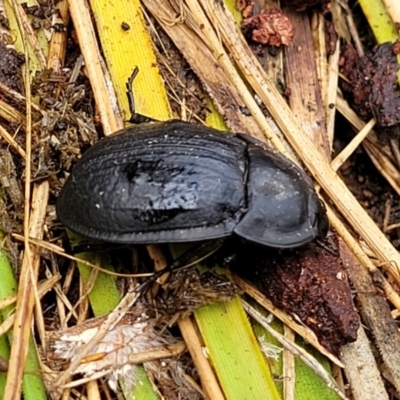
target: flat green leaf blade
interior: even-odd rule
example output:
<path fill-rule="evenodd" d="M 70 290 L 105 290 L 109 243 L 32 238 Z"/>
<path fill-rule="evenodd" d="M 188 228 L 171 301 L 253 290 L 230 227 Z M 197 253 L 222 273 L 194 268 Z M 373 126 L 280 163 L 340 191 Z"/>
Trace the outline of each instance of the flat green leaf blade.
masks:
<path fill-rule="evenodd" d="M 195 311 L 195 317 L 213 365 L 227 400 L 250 400 L 254 399 L 273 400 L 281 399 L 279 395 L 267 364 L 239 299 L 235 297 L 232 301 L 203 307 Z"/>

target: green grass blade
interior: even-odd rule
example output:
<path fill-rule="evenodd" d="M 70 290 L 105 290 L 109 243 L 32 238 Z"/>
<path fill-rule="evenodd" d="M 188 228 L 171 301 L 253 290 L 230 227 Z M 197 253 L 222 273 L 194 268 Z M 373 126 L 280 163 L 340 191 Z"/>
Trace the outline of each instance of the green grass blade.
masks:
<path fill-rule="evenodd" d="M 376 39 L 378 43 L 382 43 L 390 41 L 394 41 L 398 36 L 396 28 L 387 11 L 385 5 L 382 0 L 360 0 L 359 2 L 364 14 L 368 21 Z"/>
<path fill-rule="evenodd" d="M 337 400 L 341 398 L 331 389 L 327 386 L 317 374 L 300 359 L 296 358 L 295 363 L 296 382 L 295 389 L 296 400 L 307 400 L 311 399 L 320 400 Z M 331 374 L 331 370 L 329 361 L 317 351 L 309 345 L 305 344 L 303 340 L 300 339 L 295 342 L 307 350 L 307 352 L 314 356 L 323 367 Z"/>
<path fill-rule="evenodd" d="M 5 361 L 9 359 L 10 351 L 9 343 L 8 342 L 7 337 L 4 335 L 0 337 L 0 357 Z M 5 370 L 4 372 L 0 372 L 0 398 L 4 398 L 4 393 L 6 382 L 7 377 L 7 373 Z M 1 266 L 0 264 L 0 268 L 1 270 Z"/>
<path fill-rule="evenodd" d="M 203 307 L 195 312 L 195 318 L 208 350 L 209 356 L 214 366 L 222 388 L 227 399 L 232 400 L 254 399 L 273 400 L 281 399 L 278 392 L 264 357 L 238 297 L 228 302 Z"/>

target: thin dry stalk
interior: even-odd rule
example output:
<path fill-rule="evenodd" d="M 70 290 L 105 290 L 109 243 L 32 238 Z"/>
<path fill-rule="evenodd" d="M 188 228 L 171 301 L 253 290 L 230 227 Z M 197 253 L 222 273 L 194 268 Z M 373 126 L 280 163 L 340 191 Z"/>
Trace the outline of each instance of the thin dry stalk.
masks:
<path fill-rule="evenodd" d="M 400 195 L 400 173 L 396 166 L 391 162 L 390 158 L 385 155 L 381 150 L 380 147 L 376 146 L 373 142 L 366 140 L 363 145 L 365 149 L 371 160 L 377 169 L 381 174 L 388 182 L 396 192 Z"/>
<path fill-rule="evenodd" d="M 43 240 L 33 238 L 29 237 L 29 242 L 33 245 L 37 246 L 41 248 L 49 251 L 67 259 L 80 263 L 98 271 L 113 276 L 129 278 L 148 277 L 152 275 L 152 273 L 144 273 L 134 274 L 120 273 L 116 272 L 106 269 L 102 268 L 98 265 L 90 262 L 81 258 L 70 255 L 66 253 L 64 249 L 52 243 L 47 242 Z M 13 232 L 12 237 L 20 241 L 24 240 L 24 236 L 14 233 Z"/>
<path fill-rule="evenodd" d="M 317 71 L 319 85 L 323 102 L 327 96 L 328 76 L 328 72 L 326 60 L 327 60 L 326 38 L 325 33 L 325 20 L 323 15 L 318 12 L 314 12 L 312 15 L 310 27 L 313 38 L 313 47 L 315 55 L 316 73 Z"/>
<path fill-rule="evenodd" d="M 5 83 L 0 82 L 0 91 L 4 94 L 8 96 L 16 102 L 19 102 L 25 105 L 26 105 L 26 97 L 24 96 L 20 93 L 14 90 L 9 88 Z M 32 110 L 33 110 L 43 116 L 45 113 L 39 106 L 33 103 L 31 103 Z"/>
<path fill-rule="evenodd" d="M 398 333 L 398 328 L 395 321 L 393 321 L 390 309 L 386 301 L 374 287 L 374 282 L 369 274 L 362 267 L 355 257 L 342 242 L 339 242 L 340 253 L 348 271 L 349 277 L 352 282 L 357 293 L 357 300 L 360 305 L 359 309 L 363 320 L 367 323 L 375 345 L 378 349 L 385 366 L 391 377 L 390 381 L 396 388 L 398 392 L 400 388 L 400 354 L 398 350 L 400 347 L 400 336 Z M 360 376 L 364 371 L 359 371 Z"/>
<path fill-rule="evenodd" d="M 167 345 L 149 350 L 131 354 L 129 356 L 126 364 L 136 365 L 158 360 L 177 357 L 185 351 L 186 347 L 185 343 L 182 342 L 178 343 Z M 121 365 L 110 361 L 109 363 L 104 363 L 101 371 L 93 374 L 89 377 L 77 379 L 62 386 L 63 389 L 68 389 L 82 385 L 106 376 L 117 368 L 122 368 L 125 364 Z M 89 363 L 92 359 L 92 355 L 86 360 L 82 360 L 83 363 L 87 362 Z"/>
<path fill-rule="evenodd" d="M 55 275 L 50 278 L 43 281 L 39 282 L 37 291 L 38 293 L 39 298 L 41 298 L 48 292 L 53 289 L 56 283 L 61 279 L 61 275 Z M 16 302 L 17 298 L 17 296 L 11 296 L 0 301 L 0 310 L 1 310 L 10 305 L 11 305 Z"/>
<path fill-rule="evenodd" d="M 39 283 L 37 291 L 40 300 L 48 291 L 52 290 L 55 284 L 61 279 L 61 275 L 57 275 L 52 278 Z M 15 321 L 15 314 L 12 314 L 4 320 L 0 326 L 0 336 L 5 335 L 12 327 Z M 5 307 L 16 302 L 17 298 L 15 295 L 11 297 L 6 299 L 2 301 L 1 308 Z"/>
<path fill-rule="evenodd" d="M 355 136 L 351 141 L 335 158 L 331 163 L 331 167 L 337 172 L 340 168 L 346 161 L 354 152 L 364 140 L 372 130 L 376 123 L 376 119 L 371 119 Z"/>
<path fill-rule="evenodd" d="M 338 33 L 338 37 L 335 46 L 334 53 L 328 57 L 328 64 L 326 64 L 326 59 L 327 53 L 322 59 L 320 63 L 325 65 L 327 76 L 327 82 L 325 90 L 323 85 L 322 87 L 323 99 L 325 110 L 327 133 L 330 150 L 332 152 L 333 147 L 336 113 L 336 101 L 339 78 L 338 69 L 338 65 L 340 54 L 340 38 L 350 38 L 347 27 L 344 23 L 343 11 L 337 0 L 333 0 L 331 3 L 331 10 L 334 28 Z M 325 36 L 319 40 L 324 41 Z M 324 19 L 324 26 L 326 23 Z"/>
<path fill-rule="evenodd" d="M 26 160 L 26 152 L 21 147 L 7 131 L 4 127 L 0 125 L 0 137 L 1 135 L 6 142 L 18 152 L 23 159 Z"/>
<path fill-rule="evenodd" d="M 296 381 L 295 366 L 295 356 L 291 351 L 284 347 L 283 354 L 283 367 L 282 374 L 285 378 L 283 382 L 283 398 L 286 400 L 295 400 L 295 385 Z M 284 337 L 287 341 L 291 342 L 295 342 L 295 332 L 291 329 L 288 326 L 284 325 Z"/>
<path fill-rule="evenodd" d="M 97 380 L 90 380 L 86 385 L 88 400 L 101 400 L 101 397 L 99 388 Z"/>
<path fill-rule="evenodd" d="M 6 121 L 11 122 L 21 123 L 24 129 L 26 129 L 26 117 L 21 113 L 7 103 L 3 100 L 0 99 L 0 116 L 6 120 Z"/>
<path fill-rule="evenodd" d="M 341 6 L 344 10 L 344 14 L 347 22 L 347 26 L 349 30 L 351 37 L 359 55 L 359 56 L 363 56 L 364 54 L 364 49 L 362 43 L 360 39 L 356 25 L 354 21 L 353 15 L 351 10 L 349 6 L 348 5 L 347 1 L 343 0 L 339 0 Z"/>
<path fill-rule="evenodd" d="M 47 181 L 34 188 L 32 199 L 32 219 L 31 215 L 31 159 L 32 127 L 31 96 L 29 58 L 27 40 L 27 35 L 32 41 L 32 28 L 26 24 L 26 14 L 18 2 L 12 1 L 24 47 L 26 65 L 24 78 L 26 99 L 26 156 L 25 179 L 24 221 L 23 225 L 24 233 L 24 253 L 18 291 L 14 326 L 13 333 L 14 340 L 11 347 L 9 367 L 4 393 L 4 397 L 13 400 L 19 399 L 21 391 L 21 385 L 25 361 L 28 351 L 33 308 L 36 301 L 36 314 L 42 310 L 37 292 L 37 282 L 40 259 L 39 253 L 31 250 L 28 239 L 29 236 L 42 238 L 49 188 Z M 43 319 L 39 324 L 39 335 L 43 335 L 44 328 Z"/>
<path fill-rule="evenodd" d="M 219 38 L 214 33 L 212 37 L 213 55 L 204 43 L 203 35 L 212 34 L 213 29 L 202 10 L 197 7 L 195 11 L 183 10 L 186 20 L 194 24 L 192 18 L 196 12 L 196 18 L 199 18 L 201 29 L 197 27 L 192 30 L 185 24 L 170 24 L 165 22 L 174 20 L 175 10 L 165 2 L 161 3 L 153 0 L 142 1 L 154 17 L 155 16 L 161 25 L 182 53 L 195 73 L 202 81 L 211 97 L 216 104 L 219 111 L 233 132 L 249 132 L 258 139 L 265 141 L 265 136 L 273 139 L 272 132 L 259 106 L 241 78 Z M 245 107 L 249 110 L 253 118 L 242 112 Z M 223 65 L 223 69 L 214 67 L 209 68 L 209 66 Z M 286 154 L 286 149 L 281 145 L 280 150 Z M 235 107 L 223 107 L 228 104 Z M 195 34 L 200 31 L 200 35 Z"/>
<path fill-rule="evenodd" d="M 34 249 L 27 251 L 30 248 L 29 243 L 25 248 L 21 271 L 16 307 L 15 322 L 13 332 L 13 341 L 11 349 L 10 360 L 4 397 L 11 400 L 20 400 L 20 386 L 22 379 L 25 357 L 26 357 L 31 329 L 32 314 L 35 300 L 39 296 L 35 294 L 40 258 L 39 252 Z M 43 235 L 43 226 L 45 221 L 46 209 L 49 193 L 49 186 L 47 180 L 39 185 L 34 185 L 33 196 L 33 201 L 29 229 L 26 233 L 27 235 L 41 239 Z"/>
<path fill-rule="evenodd" d="M 177 321 L 184 340 L 186 343 L 191 356 L 202 383 L 202 387 L 209 399 L 224 400 L 224 396 L 218 383 L 218 381 L 210 364 L 204 354 L 202 345 L 200 339 L 191 318 L 185 318 Z"/>

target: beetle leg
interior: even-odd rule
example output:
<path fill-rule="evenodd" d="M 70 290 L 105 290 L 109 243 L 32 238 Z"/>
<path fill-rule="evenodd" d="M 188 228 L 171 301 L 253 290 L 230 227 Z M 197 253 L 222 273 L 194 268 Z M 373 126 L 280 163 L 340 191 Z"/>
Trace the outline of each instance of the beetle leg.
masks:
<path fill-rule="evenodd" d="M 133 70 L 131 75 L 126 83 L 126 87 L 127 91 L 126 93 L 128 98 L 129 108 L 131 115 L 129 121 L 130 122 L 135 124 L 139 124 L 147 122 L 155 121 L 155 120 L 149 117 L 136 113 L 135 108 L 135 103 L 133 91 L 133 82 L 139 72 L 139 69 L 137 65 Z"/>
<path fill-rule="evenodd" d="M 126 93 L 128 98 L 129 108 L 130 112 L 132 116 L 135 114 L 135 104 L 133 92 L 133 81 L 136 77 L 139 71 L 139 69 L 136 65 L 133 70 L 131 75 L 126 83 L 126 87 L 127 91 Z"/>
<path fill-rule="evenodd" d="M 328 235 L 328 236 L 322 239 L 318 238 L 316 240 L 316 244 L 317 244 L 323 248 L 331 254 L 336 257 L 339 257 L 340 255 L 338 248 L 336 244 L 332 239 L 331 235 Z"/>
<path fill-rule="evenodd" d="M 209 257 L 222 247 L 224 240 L 222 239 L 217 241 L 213 241 L 211 245 L 209 241 L 203 242 L 193 247 L 185 252 L 174 261 L 163 269 L 154 273 L 152 276 L 147 279 L 135 289 L 136 292 L 140 292 L 147 291 L 151 285 L 155 282 L 165 274 L 170 273 L 179 269 L 188 268 L 204 260 Z"/>

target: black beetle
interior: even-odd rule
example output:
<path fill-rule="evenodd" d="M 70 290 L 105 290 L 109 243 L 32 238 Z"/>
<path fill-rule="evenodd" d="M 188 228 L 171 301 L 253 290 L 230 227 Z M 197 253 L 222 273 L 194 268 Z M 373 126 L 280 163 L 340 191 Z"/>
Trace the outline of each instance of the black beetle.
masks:
<path fill-rule="evenodd" d="M 123 130 L 99 141 L 88 150 L 74 167 L 57 200 L 57 216 L 68 228 L 89 238 L 107 242 L 140 244 L 157 243 L 188 242 L 224 237 L 234 233 L 248 241 L 275 248 L 292 248 L 303 245 L 317 237 L 324 237 L 328 229 L 327 216 L 310 180 L 302 170 L 289 160 L 248 135 L 221 132 L 207 127 L 194 125 L 179 120 L 159 123 L 145 124 Z"/>

